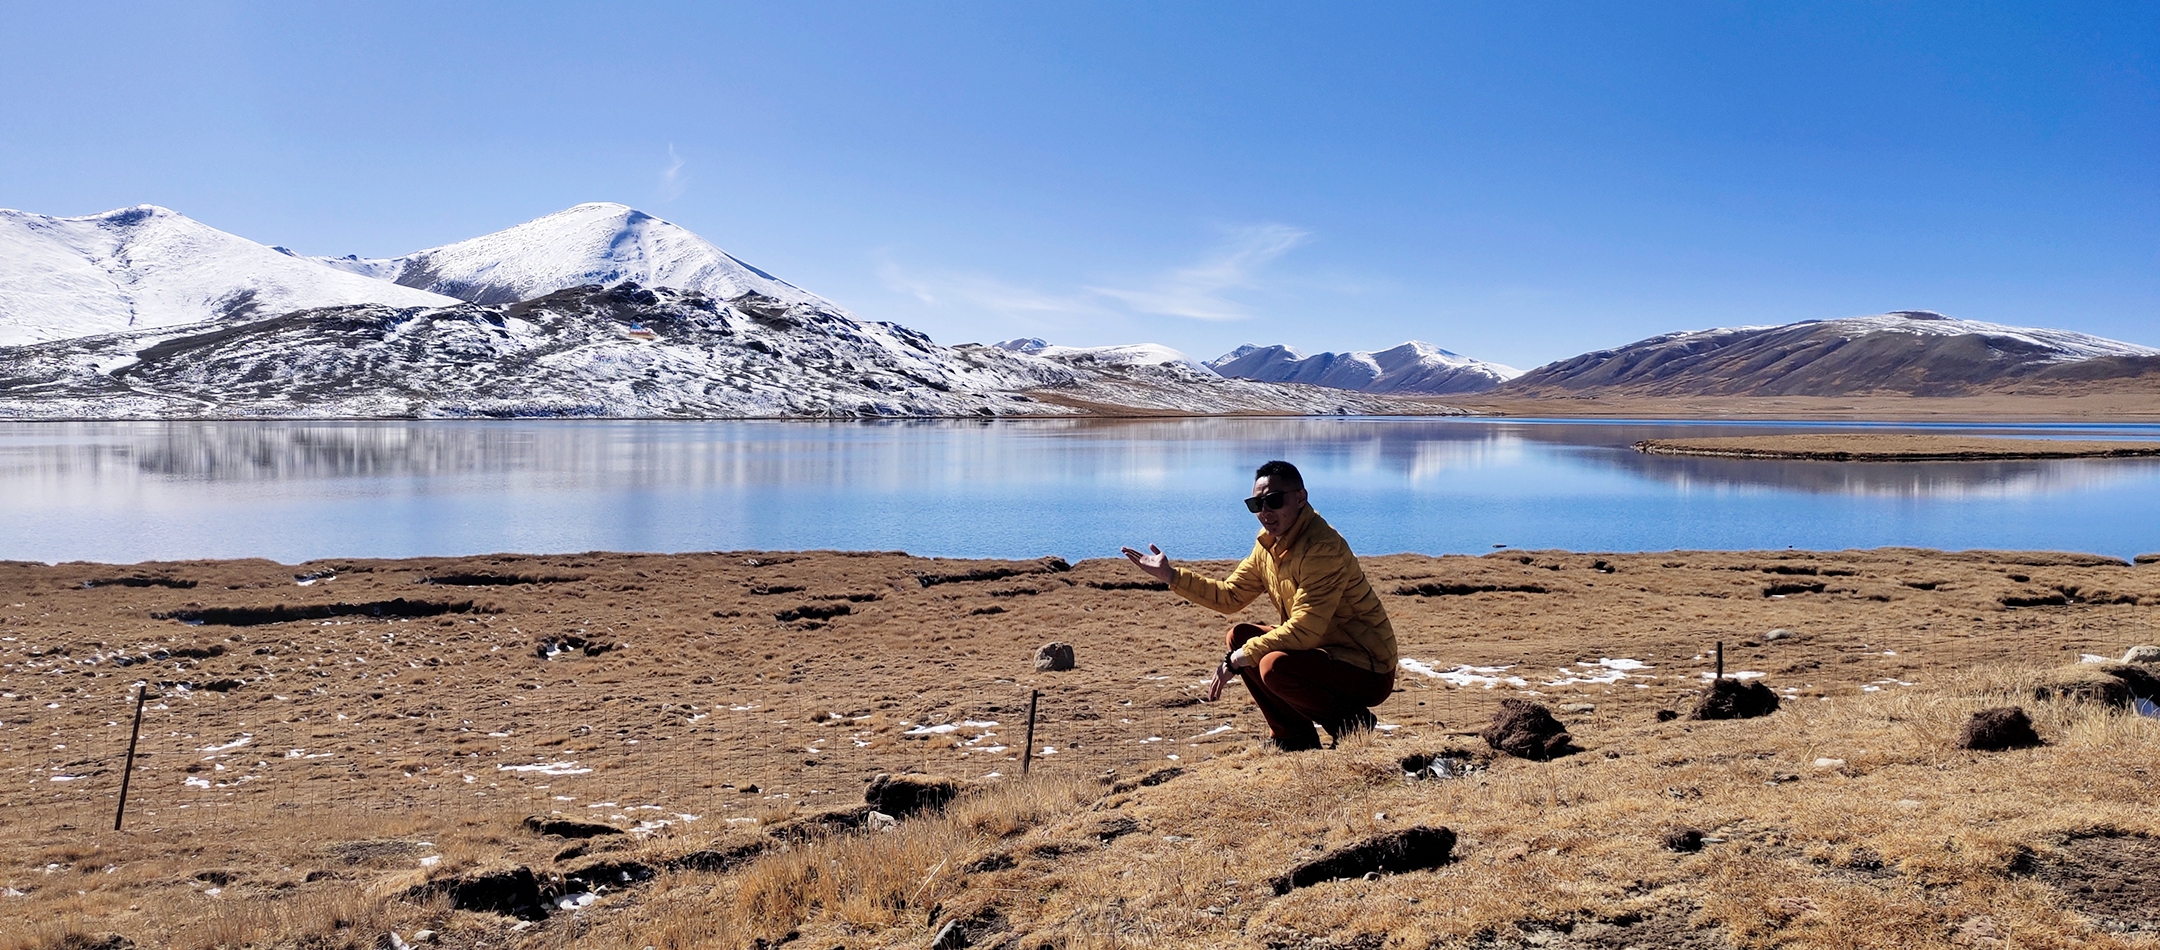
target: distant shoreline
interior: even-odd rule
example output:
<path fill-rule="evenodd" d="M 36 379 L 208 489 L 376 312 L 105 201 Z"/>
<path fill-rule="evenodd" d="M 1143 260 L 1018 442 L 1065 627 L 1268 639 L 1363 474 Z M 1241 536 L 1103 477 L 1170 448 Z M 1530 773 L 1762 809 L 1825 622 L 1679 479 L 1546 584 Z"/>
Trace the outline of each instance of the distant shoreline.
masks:
<path fill-rule="evenodd" d="M 1654 439 L 1635 442 L 1633 447 L 1644 454 L 1745 459 L 1814 461 L 1972 461 L 2160 457 L 2160 442 L 2129 442 L 2016 439 L 1904 433 L 1868 434 L 1807 434 L 1679 439 Z"/>

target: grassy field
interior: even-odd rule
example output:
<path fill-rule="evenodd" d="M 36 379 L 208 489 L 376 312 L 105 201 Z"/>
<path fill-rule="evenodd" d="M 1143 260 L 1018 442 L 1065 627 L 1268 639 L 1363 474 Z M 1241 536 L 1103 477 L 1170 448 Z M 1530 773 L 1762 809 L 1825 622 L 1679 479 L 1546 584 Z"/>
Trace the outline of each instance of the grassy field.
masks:
<path fill-rule="evenodd" d="M 1236 687 L 1214 706 L 1196 701 L 1225 619 L 1179 603 L 1119 562 L 967 562 L 835 553 L 502 557 L 277 564 L 262 561 L 0 567 L 0 947 L 372 947 L 425 942 L 447 947 L 922 947 L 954 921 L 978 947 L 2147 947 L 2160 945 L 2160 721 L 2100 700 L 2106 658 L 2160 639 L 2160 568 L 2067 554 L 1885 550 L 1367 558 L 1410 661 L 1380 716 L 1387 729 L 1327 751 L 1278 755 L 1258 748 L 1264 726 Z M 1330 849 L 1419 824 L 1457 833 L 1454 861 L 1435 870 L 1334 881 L 1276 895 L 1272 878 Z M 1586 751 L 1545 763 L 1496 755 L 1474 736 L 1507 696 L 1552 707 Z M 1659 721 L 1700 691 L 1719 640 L 1732 670 L 1781 693 L 1781 711 L 1752 721 Z M 960 797 L 884 830 L 845 828 L 876 774 L 949 776 Z M 2001 704 L 2027 708 L 2046 745 L 1991 754 L 1955 747 L 1972 712 Z M 527 918 L 455 907 L 477 893 L 458 882 L 516 880 L 522 868 L 546 907 Z M 125 831 L 111 828 L 136 683 L 151 686 Z M 1468 774 L 1413 782 L 1398 763 L 1410 753 L 1454 755 Z M 534 833 L 527 816 L 580 819 L 624 830 L 583 840 Z M 1079 670 L 1036 673 L 1032 650 L 1051 638 L 1076 644 Z M 1042 695 L 1030 774 L 1019 759 L 1030 690 Z M 1701 851 L 1669 850 L 1670 833 L 1703 833 Z"/>

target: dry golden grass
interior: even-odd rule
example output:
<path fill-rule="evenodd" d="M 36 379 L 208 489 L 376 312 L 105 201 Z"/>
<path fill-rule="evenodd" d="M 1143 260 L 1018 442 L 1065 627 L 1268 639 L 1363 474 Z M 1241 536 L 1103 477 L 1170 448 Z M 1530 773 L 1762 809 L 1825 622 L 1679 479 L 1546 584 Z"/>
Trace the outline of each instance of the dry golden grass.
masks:
<path fill-rule="evenodd" d="M 1871 551 L 1368 558 L 1409 656 L 1434 668 L 1508 665 L 1524 687 L 1462 688 L 1406 672 L 1380 716 L 1399 728 L 1320 753 L 1266 754 L 1245 701 L 1192 706 L 1221 622 L 1139 590 L 1121 564 L 924 587 L 914 576 L 1006 565 L 836 554 L 493 558 L 341 563 L 338 581 L 297 590 L 290 567 L 254 562 L 0 568 L 0 950 L 86 945 L 109 933 L 155 947 L 370 947 L 426 927 L 447 947 L 739 947 L 797 934 L 790 947 L 924 946 L 946 920 L 968 920 L 1024 947 L 1517 946 L 2154 946 L 2152 934 L 2111 934 L 2047 880 L 2072 836 L 2103 830 L 2160 835 L 2153 802 L 2160 723 L 2075 698 L 2076 658 L 2159 640 L 2160 570 L 2068 555 Z M 763 840 L 762 828 L 860 800 L 863 778 L 910 769 L 952 775 L 979 789 L 946 811 L 883 832 L 812 837 L 719 872 L 672 871 L 533 925 L 401 897 L 416 884 L 489 868 L 526 866 L 548 878 L 601 859 L 647 863 Z M 483 568 L 581 580 L 450 592 L 500 613 L 212 628 L 150 617 L 188 603 L 236 607 L 428 597 L 417 576 Z M 1404 783 L 1395 762 L 1405 753 L 1468 749 L 1499 698 L 1531 690 L 1559 710 L 1588 752 L 1546 764 L 1502 759 L 1464 779 Z M 1324 884 L 1275 897 L 1268 879 L 1326 850 L 1417 823 L 1460 832 L 1459 861 L 1435 871 Z M 1685 703 L 1715 640 L 1786 693 L 1784 710 L 1763 720 L 1655 723 L 1651 713 Z M 148 716 L 126 832 L 109 831 L 132 682 L 146 674 L 161 682 L 242 679 L 232 692 L 163 690 Z M 2008 703 L 2028 708 L 2048 746 L 1987 755 L 1951 747 L 1973 710 Z M 546 813 L 649 826 L 643 834 L 591 840 L 583 857 L 517 827 L 524 815 Z M 1654 676 L 1550 686 L 1546 679 L 1606 656 L 1649 660 Z M 628 645 L 596 657 L 538 658 L 535 642 L 582 631 Z M 1045 691 L 1036 774 L 1017 778 L 1026 688 Z M 1052 636 L 1080 644 L 1079 674 L 1033 674 L 1031 648 Z M 83 587 L 83 579 L 166 572 L 201 581 L 195 589 Z M 822 625 L 766 621 L 778 608 L 840 602 L 855 610 Z M 223 655 L 116 667 L 110 656 L 209 644 Z M 1662 834 L 1683 826 L 1723 839 L 1695 855 L 1663 850 Z M 918 726 L 995 719 L 1005 724 L 936 734 Z M 1154 787 L 1130 780 L 1167 765 L 1187 772 Z M 514 771 L 543 762 L 574 762 L 592 772 Z M 1421 584 L 1467 593 L 1395 594 Z"/>

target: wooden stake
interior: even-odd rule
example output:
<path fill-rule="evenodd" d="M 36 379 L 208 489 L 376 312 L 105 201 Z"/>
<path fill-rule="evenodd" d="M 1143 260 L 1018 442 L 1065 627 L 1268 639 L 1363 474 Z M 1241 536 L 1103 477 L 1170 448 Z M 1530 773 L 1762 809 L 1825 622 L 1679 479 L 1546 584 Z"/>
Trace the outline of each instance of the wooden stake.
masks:
<path fill-rule="evenodd" d="M 1027 775 L 1030 771 L 1032 758 L 1035 732 L 1035 725 L 1039 695 L 1039 690 L 1031 689 L 1030 702 L 1026 731 L 1026 744 L 1023 751 L 1023 776 Z"/>
<path fill-rule="evenodd" d="M 121 830 L 136 751 L 145 700 L 147 692 L 147 682 L 138 688 L 138 699 L 123 772 L 123 781 L 120 791 L 114 826 L 116 832 Z"/>
<path fill-rule="evenodd" d="M 1718 641 L 1716 647 L 1716 671 L 1715 680 L 1723 680 L 1725 664 L 1724 657 L 1724 641 Z"/>

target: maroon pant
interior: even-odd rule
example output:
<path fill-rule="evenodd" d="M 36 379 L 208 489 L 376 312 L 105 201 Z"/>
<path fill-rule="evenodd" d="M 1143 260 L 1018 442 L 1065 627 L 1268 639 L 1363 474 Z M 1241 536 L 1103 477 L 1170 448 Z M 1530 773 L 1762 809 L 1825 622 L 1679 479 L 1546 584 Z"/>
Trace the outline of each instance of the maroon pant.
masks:
<path fill-rule="evenodd" d="M 1270 652 L 1238 672 L 1264 717 L 1277 744 L 1288 751 L 1321 747 L 1313 725 L 1317 723 L 1337 739 L 1351 731 L 1371 728 L 1375 721 L 1368 708 L 1383 702 L 1392 692 L 1394 672 L 1375 673 L 1333 658 L 1323 649 Z M 1230 628 L 1225 640 L 1232 650 L 1271 628 L 1242 622 Z"/>

